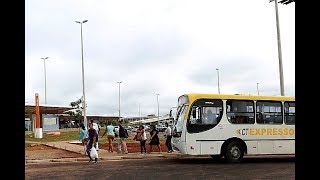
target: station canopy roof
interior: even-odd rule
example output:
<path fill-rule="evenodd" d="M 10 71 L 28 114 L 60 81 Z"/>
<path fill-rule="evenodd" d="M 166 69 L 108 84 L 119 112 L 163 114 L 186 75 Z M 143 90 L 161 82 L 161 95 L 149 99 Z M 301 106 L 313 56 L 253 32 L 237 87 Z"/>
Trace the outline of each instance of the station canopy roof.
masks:
<path fill-rule="evenodd" d="M 40 115 L 41 114 L 64 114 L 65 112 L 66 111 L 74 109 L 70 106 L 55 105 L 51 105 L 45 104 L 47 105 L 39 104 Z M 25 113 L 30 113 L 35 114 L 35 104 L 30 104 L 26 103 L 25 106 Z"/>
<path fill-rule="evenodd" d="M 151 123 L 161 121 L 168 120 L 170 119 L 169 115 L 166 115 L 159 117 L 159 120 L 158 117 L 155 117 L 147 119 L 139 120 L 131 122 L 129 123 L 133 124 L 140 123 L 144 124 L 147 123 Z"/>

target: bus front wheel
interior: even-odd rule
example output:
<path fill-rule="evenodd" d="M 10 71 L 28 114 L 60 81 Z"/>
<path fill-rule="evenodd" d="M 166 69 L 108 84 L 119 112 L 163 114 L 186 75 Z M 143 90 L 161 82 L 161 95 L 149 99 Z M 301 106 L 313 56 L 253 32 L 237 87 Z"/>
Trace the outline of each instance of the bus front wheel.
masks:
<path fill-rule="evenodd" d="M 229 144 L 228 145 L 226 149 L 225 156 L 226 160 L 229 162 L 240 162 L 242 160 L 244 153 L 242 146 L 238 142 L 234 141 Z"/>

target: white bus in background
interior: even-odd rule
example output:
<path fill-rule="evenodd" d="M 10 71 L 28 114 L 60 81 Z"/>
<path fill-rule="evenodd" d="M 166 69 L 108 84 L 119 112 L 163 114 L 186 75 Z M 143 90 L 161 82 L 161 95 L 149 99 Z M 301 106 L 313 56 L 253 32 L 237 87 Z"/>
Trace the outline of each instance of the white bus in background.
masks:
<path fill-rule="evenodd" d="M 245 154 L 252 155 L 295 154 L 295 97 L 273 96 L 232 95 L 212 94 L 186 94 L 178 97 L 178 106 L 173 133 L 172 144 L 174 150 L 184 154 L 193 155 L 211 155 L 212 158 L 219 159 L 223 157 L 229 162 L 240 162 Z"/>

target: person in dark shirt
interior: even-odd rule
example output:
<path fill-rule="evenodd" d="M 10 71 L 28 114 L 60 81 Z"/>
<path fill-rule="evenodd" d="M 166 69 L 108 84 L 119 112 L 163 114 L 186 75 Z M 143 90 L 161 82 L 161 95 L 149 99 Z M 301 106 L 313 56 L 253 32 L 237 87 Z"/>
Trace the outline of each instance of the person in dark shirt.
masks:
<path fill-rule="evenodd" d="M 128 154 L 127 146 L 125 140 L 127 137 L 128 139 L 128 135 L 126 131 L 122 125 L 121 121 L 119 121 L 119 138 L 120 136 L 118 143 L 118 153 L 122 153 L 122 146 L 123 146 L 124 153 L 123 151 L 123 153 Z"/>
<path fill-rule="evenodd" d="M 90 155 L 90 151 L 93 145 L 96 149 L 96 143 L 95 143 L 97 139 L 98 135 L 96 130 L 93 128 L 93 124 L 91 122 L 89 125 L 88 135 L 89 141 L 87 145 L 87 154 L 90 159 L 89 162 L 93 161 L 93 160 Z M 98 158 L 95 158 L 95 163 L 99 162 L 98 161 Z"/>
<path fill-rule="evenodd" d="M 149 152 L 150 154 L 153 150 L 152 146 L 156 145 L 158 147 L 159 151 L 159 153 L 162 153 L 159 139 L 158 135 L 158 131 L 157 131 L 155 126 L 154 125 L 150 125 L 151 130 L 150 133 L 150 144 L 149 142 L 150 148 Z"/>

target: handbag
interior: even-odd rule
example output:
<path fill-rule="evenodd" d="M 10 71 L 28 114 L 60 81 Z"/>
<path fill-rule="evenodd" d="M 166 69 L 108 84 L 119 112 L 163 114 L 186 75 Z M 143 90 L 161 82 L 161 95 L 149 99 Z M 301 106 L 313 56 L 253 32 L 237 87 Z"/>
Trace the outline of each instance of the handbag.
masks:
<path fill-rule="evenodd" d="M 93 159 L 98 158 L 98 154 L 96 148 L 93 146 L 90 151 L 90 157 Z"/>
<path fill-rule="evenodd" d="M 136 136 L 135 140 L 136 138 L 136 141 L 141 141 L 142 139 L 142 133 L 137 133 Z"/>

